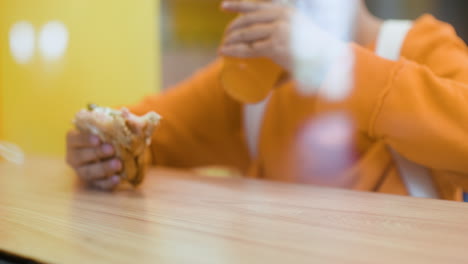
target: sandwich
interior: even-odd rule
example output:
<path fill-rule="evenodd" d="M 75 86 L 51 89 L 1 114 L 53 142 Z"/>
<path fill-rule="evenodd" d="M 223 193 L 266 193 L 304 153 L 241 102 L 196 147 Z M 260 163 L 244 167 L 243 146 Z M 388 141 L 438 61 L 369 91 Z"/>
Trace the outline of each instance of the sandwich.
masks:
<path fill-rule="evenodd" d="M 87 109 L 83 109 L 76 114 L 74 122 L 77 129 L 82 132 L 96 135 L 103 142 L 113 145 L 116 152 L 116 156 L 122 161 L 123 169 L 120 175 L 122 182 L 130 183 L 134 187 L 139 185 L 144 179 L 146 167 L 145 156 L 150 144 L 153 133 L 161 118 L 156 112 L 150 112 L 140 117 L 131 113 L 128 109 L 124 108 L 117 110 L 90 104 Z"/>

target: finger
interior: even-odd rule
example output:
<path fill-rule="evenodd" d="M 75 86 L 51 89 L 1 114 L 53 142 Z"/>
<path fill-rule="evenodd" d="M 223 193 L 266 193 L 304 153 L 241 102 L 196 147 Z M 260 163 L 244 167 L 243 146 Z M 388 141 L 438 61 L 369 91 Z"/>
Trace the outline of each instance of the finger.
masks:
<path fill-rule="evenodd" d="M 115 155 L 115 151 L 113 146 L 109 144 L 104 144 L 98 147 L 76 149 L 74 154 L 75 158 L 74 160 L 75 166 L 79 166 L 104 159 L 110 158 L 114 156 Z"/>
<path fill-rule="evenodd" d="M 255 53 L 249 45 L 244 43 L 237 43 L 239 44 L 227 45 L 221 47 L 220 51 L 222 55 L 240 58 L 244 58 L 255 57 Z"/>
<path fill-rule="evenodd" d="M 76 171 L 79 177 L 85 181 L 93 181 L 98 180 L 105 179 L 121 171 L 122 169 L 122 162 L 117 159 L 113 159 L 106 161 L 98 162 L 91 164 L 85 165 L 77 168 Z"/>
<path fill-rule="evenodd" d="M 92 185 L 97 188 L 101 190 L 107 191 L 115 189 L 121 181 L 121 178 L 117 175 L 113 175 L 113 176 L 107 179 L 101 180 L 99 180 L 92 182 Z"/>
<path fill-rule="evenodd" d="M 229 26 L 227 27 L 226 32 L 229 33 L 237 29 L 246 27 L 250 26 L 254 24 L 259 24 L 270 23 L 275 21 L 279 19 L 281 15 L 279 11 L 277 10 L 262 10 L 262 11 L 250 13 L 244 15 L 239 17 L 232 22 L 231 22 Z"/>
<path fill-rule="evenodd" d="M 251 45 L 251 49 L 255 51 L 257 53 L 262 56 L 271 55 L 272 51 L 271 49 L 272 45 L 272 39 L 270 38 L 266 39 L 265 39 L 257 41 L 252 44 Z"/>
<path fill-rule="evenodd" d="M 84 133 L 74 130 L 67 133 L 67 143 L 68 147 L 74 148 L 95 147 L 99 145 L 100 144 L 100 140 L 97 136 Z"/>
<path fill-rule="evenodd" d="M 245 13 L 257 11 L 268 7 L 272 5 L 272 3 L 264 2 L 251 2 L 227 1 L 223 1 L 221 5 L 222 10 L 230 12 L 243 13 Z"/>
<path fill-rule="evenodd" d="M 240 43 L 250 43 L 269 38 L 273 34 L 274 28 L 273 24 L 268 24 L 264 25 L 258 25 L 247 28 L 236 30 L 234 31 L 225 38 L 224 45 L 228 45 Z"/>
<path fill-rule="evenodd" d="M 229 45 L 225 45 L 220 48 L 220 52 L 222 55 L 241 58 L 262 57 L 267 57 L 272 54 L 271 48 L 272 44 L 271 38 L 267 38 L 269 39 L 260 40 L 250 44 L 242 43 L 235 44 Z"/>

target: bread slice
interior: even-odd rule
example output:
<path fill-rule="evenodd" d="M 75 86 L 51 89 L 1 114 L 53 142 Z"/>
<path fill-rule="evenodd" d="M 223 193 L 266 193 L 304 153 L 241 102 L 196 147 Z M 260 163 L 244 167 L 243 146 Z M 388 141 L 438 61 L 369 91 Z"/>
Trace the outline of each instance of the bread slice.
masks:
<path fill-rule="evenodd" d="M 79 131 L 96 135 L 104 142 L 112 144 L 116 151 L 116 155 L 123 162 L 123 169 L 120 175 L 123 182 L 127 182 L 134 186 L 138 185 L 143 181 L 146 167 L 145 157 L 145 153 L 151 143 L 151 138 L 156 127 L 162 118 L 154 112 L 150 112 L 143 116 L 139 117 L 130 113 L 128 109 L 115 110 L 110 108 L 93 105 L 89 105 L 88 109 L 84 109 L 78 112 L 75 117 L 74 124 Z"/>

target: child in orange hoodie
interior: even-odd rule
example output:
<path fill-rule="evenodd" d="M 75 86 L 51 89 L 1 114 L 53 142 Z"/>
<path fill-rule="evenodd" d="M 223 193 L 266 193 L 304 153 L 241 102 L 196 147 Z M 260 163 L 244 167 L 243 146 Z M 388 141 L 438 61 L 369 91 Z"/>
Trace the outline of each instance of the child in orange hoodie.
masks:
<path fill-rule="evenodd" d="M 362 3 L 357 14 L 356 37 L 350 43 L 334 38 L 313 24 L 311 32 L 327 39 L 331 46 L 344 44 L 353 55 L 351 87 L 346 96 L 337 100 L 324 100 L 320 93 L 306 94 L 299 92 L 295 73 L 297 64 L 291 54 L 289 26 L 295 11 L 289 7 L 268 3 L 224 2 L 224 9 L 244 14 L 228 27 L 225 41 L 220 50 L 224 56 L 247 57 L 267 56 L 291 74 L 292 79 L 279 82 L 266 99 L 258 105 L 246 105 L 229 96 L 220 80 L 224 62 L 220 59 L 162 95 L 151 96 L 129 109 L 138 116 L 154 109 L 165 119 L 154 136 L 151 148 L 153 165 L 187 168 L 211 165 L 221 165 L 236 168 L 250 177 L 287 182 L 297 182 L 395 194 L 414 194 L 412 186 L 424 186 L 424 196 L 462 201 L 468 189 L 468 163 L 464 161 L 468 154 L 468 111 L 464 111 L 468 98 L 468 54 L 466 45 L 456 34 L 452 27 L 426 15 L 412 23 L 383 22 L 370 15 Z M 111 146 L 92 136 L 71 131 L 68 136 L 67 160 L 81 178 L 102 189 L 112 189 L 119 181 L 118 174 L 122 167 Z M 328 56 L 327 45 L 310 45 L 313 50 L 305 64 L 311 71 L 323 62 L 324 55 Z M 424 175 L 411 182 L 404 179 L 402 168 L 406 165 L 415 168 L 413 175 Z M 341 75 L 334 75 L 334 67 L 328 67 L 327 79 L 335 79 Z M 316 82 L 308 85 L 318 87 L 325 86 L 322 79 Z M 385 44 L 399 39 L 401 43 L 385 48 Z"/>

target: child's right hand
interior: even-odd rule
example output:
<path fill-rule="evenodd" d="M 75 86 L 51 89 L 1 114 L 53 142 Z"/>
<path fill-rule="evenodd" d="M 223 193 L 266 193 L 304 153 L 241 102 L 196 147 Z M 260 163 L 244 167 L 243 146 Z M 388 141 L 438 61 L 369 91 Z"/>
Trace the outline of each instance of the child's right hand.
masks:
<path fill-rule="evenodd" d="M 115 151 L 112 145 L 101 142 L 97 136 L 86 134 L 74 130 L 67 133 L 67 146 L 66 161 L 75 171 L 79 178 L 93 186 L 103 190 L 113 190 L 120 182 L 120 178 L 118 174 L 122 169 L 122 163 L 115 155 Z"/>

